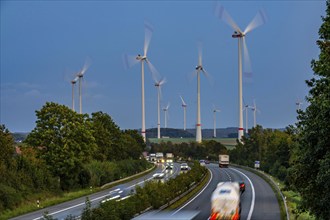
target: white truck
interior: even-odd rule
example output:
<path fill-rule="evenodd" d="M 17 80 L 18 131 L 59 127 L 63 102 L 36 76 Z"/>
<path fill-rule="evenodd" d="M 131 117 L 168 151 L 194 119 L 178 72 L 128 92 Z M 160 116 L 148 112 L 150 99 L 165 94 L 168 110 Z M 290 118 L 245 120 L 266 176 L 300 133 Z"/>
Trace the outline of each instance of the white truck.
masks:
<path fill-rule="evenodd" d="M 164 163 L 164 154 L 161 152 L 156 152 L 156 159 L 157 163 Z"/>
<path fill-rule="evenodd" d="M 221 154 L 219 156 L 219 166 L 220 168 L 224 167 L 228 167 L 229 163 L 229 155 Z"/>
<path fill-rule="evenodd" d="M 225 219 L 238 220 L 240 219 L 241 208 L 240 199 L 240 187 L 238 182 L 221 182 L 219 183 L 218 183 L 217 187 L 212 194 L 211 199 L 211 214 L 209 218 L 211 220 Z"/>

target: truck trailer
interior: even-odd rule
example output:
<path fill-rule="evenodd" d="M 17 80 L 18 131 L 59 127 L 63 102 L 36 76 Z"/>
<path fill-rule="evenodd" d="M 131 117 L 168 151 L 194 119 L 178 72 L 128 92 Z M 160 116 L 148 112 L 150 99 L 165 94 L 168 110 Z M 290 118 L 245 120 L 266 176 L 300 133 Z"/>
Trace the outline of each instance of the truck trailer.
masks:
<path fill-rule="evenodd" d="M 219 156 L 219 166 L 220 168 L 224 167 L 228 167 L 229 163 L 229 155 L 221 154 Z"/>
<path fill-rule="evenodd" d="M 212 194 L 211 199 L 211 214 L 209 218 L 211 220 L 228 220 L 226 219 L 235 220 L 239 220 L 240 218 L 241 209 L 240 196 L 240 187 L 238 182 L 221 182 L 219 183 L 218 183 L 217 187 Z"/>

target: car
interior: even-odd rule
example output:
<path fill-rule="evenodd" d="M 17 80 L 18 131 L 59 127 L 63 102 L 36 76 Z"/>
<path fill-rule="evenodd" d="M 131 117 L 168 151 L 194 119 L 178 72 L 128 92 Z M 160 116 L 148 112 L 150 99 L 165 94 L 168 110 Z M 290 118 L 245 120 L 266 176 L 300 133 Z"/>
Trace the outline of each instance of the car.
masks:
<path fill-rule="evenodd" d="M 209 160 L 205 160 L 205 164 L 209 164 L 211 162 Z"/>
<path fill-rule="evenodd" d="M 201 166 L 205 166 L 206 162 L 205 164 L 205 160 L 200 160 L 199 162 Z"/>
<path fill-rule="evenodd" d="M 241 193 L 243 193 L 245 190 L 245 185 L 244 181 L 239 181 L 239 184 Z"/>
<path fill-rule="evenodd" d="M 174 166 L 173 163 L 167 163 L 166 165 L 166 169 L 169 170 L 169 169 L 172 170 Z"/>
<path fill-rule="evenodd" d="M 160 172 L 153 174 L 153 178 L 157 179 L 161 179 L 164 178 L 165 174 L 161 172 Z"/>
<path fill-rule="evenodd" d="M 188 164 L 186 163 L 182 163 L 180 167 L 181 170 L 188 170 L 189 168 Z"/>

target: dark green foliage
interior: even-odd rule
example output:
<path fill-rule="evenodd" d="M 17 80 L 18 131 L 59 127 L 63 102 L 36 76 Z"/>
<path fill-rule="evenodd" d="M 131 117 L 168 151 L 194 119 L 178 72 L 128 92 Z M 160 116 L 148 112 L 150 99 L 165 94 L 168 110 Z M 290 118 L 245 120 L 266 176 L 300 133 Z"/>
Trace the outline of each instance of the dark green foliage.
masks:
<path fill-rule="evenodd" d="M 218 160 L 218 155 L 221 153 L 227 153 L 227 150 L 225 146 L 218 142 L 213 140 L 209 140 L 211 141 L 204 141 L 200 144 L 195 142 L 187 143 L 174 144 L 170 142 L 162 142 L 158 144 L 151 144 L 151 152 L 162 152 L 166 153 L 170 152 L 172 153 L 177 157 L 194 159 L 198 160 L 201 159 Z"/>
<path fill-rule="evenodd" d="M 36 126 L 24 142 L 39 149 L 39 158 L 43 159 L 48 167 L 49 170 L 53 172 L 53 176 L 59 176 L 62 189 L 68 189 L 78 187 L 78 175 L 82 169 L 82 164 L 88 162 L 95 151 L 96 147 L 95 140 L 91 132 L 92 125 L 87 115 L 82 115 L 75 112 L 65 106 L 54 103 L 47 103 L 40 111 L 36 111 L 37 118 Z"/>
<path fill-rule="evenodd" d="M 294 156 L 292 159 L 292 169 L 290 169 L 290 182 L 300 193 L 302 197 L 303 208 L 311 211 L 318 219 L 328 219 L 330 215 L 330 210 L 328 206 L 330 203 L 330 196 L 329 192 L 330 186 L 330 107 L 330 1 L 326 1 L 327 8 L 326 11 L 326 16 L 322 17 L 323 23 L 319 30 L 320 39 L 316 42 L 320 49 L 319 60 L 313 60 L 311 66 L 314 72 L 315 78 L 305 81 L 310 88 L 309 94 L 306 98 L 310 104 L 305 111 L 299 111 L 298 134 L 298 144 L 294 151 Z"/>
<path fill-rule="evenodd" d="M 236 148 L 230 151 L 230 158 L 231 162 L 246 166 L 253 167 L 256 160 L 260 161 L 260 168 L 266 172 L 271 174 L 277 177 L 281 180 L 285 181 L 287 176 L 287 170 L 289 167 L 289 163 L 291 152 L 295 145 L 295 143 L 293 140 L 293 135 L 288 132 L 283 132 L 278 130 L 264 129 L 260 126 L 258 126 L 250 130 L 248 138 L 244 137 L 243 138 L 244 145 L 239 142 Z"/>
<path fill-rule="evenodd" d="M 93 161 L 90 163 L 85 165 L 85 168 L 91 176 L 89 184 L 92 186 L 101 186 L 105 184 L 137 173 L 145 170 L 152 165 L 143 159 L 144 160 L 126 160 L 114 162 L 109 162 Z"/>

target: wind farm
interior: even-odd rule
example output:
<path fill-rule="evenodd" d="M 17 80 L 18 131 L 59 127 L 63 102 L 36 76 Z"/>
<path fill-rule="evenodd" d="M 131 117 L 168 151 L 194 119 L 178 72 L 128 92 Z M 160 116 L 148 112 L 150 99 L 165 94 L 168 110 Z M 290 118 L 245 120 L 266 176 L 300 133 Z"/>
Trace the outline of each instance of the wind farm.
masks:
<path fill-rule="evenodd" d="M 48 44 L 49 53 L 46 44 L 39 48 L 35 46 L 40 53 L 32 54 L 31 57 L 38 56 L 31 61 L 25 61 L 31 65 L 37 60 L 43 61 L 39 71 L 37 67 L 31 69 L 25 65 L 25 72 L 30 74 L 18 75 L 15 80 L 5 82 L 9 86 L 22 86 L 18 89 L 8 88 L 3 94 L 21 95 L 10 98 L 26 106 L 22 116 L 30 122 L 25 125 L 32 127 L 34 123 L 34 111 L 47 101 L 53 101 L 65 104 L 75 111 L 82 114 L 94 112 L 99 110 L 110 113 L 116 122 L 124 129 L 138 129 L 145 141 L 148 136 L 146 130 L 153 127 L 159 129 L 158 139 L 163 136 L 160 132 L 165 126 L 165 116 L 161 107 L 166 107 L 167 102 L 171 102 L 170 117 L 166 127 L 185 130 L 195 129 L 195 137 L 198 142 L 204 139 L 198 127 L 205 129 L 214 129 L 214 124 L 211 103 L 218 103 L 221 108 L 221 123 L 217 123 L 217 128 L 236 127 L 238 139 L 246 128 L 246 116 L 243 112 L 244 106 L 242 101 L 243 97 L 252 107 L 254 97 L 257 101 L 257 107 L 262 110 L 262 114 L 251 114 L 251 128 L 257 124 L 273 128 L 281 128 L 296 121 L 296 109 L 304 109 L 309 105 L 296 98 L 303 96 L 305 89 L 296 83 L 299 76 L 292 73 L 308 72 L 309 65 L 305 65 L 307 70 L 293 70 L 297 67 L 288 64 L 290 59 L 281 59 L 285 54 L 277 55 L 285 41 L 281 38 L 272 38 L 272 44 L 265 40 L 281 25 L 274 26 L 275 21 L 269 5 L 245 3 L 246 8 L 235 8 L 232 3 L 224 2 L 213 4 L 194 2 L 189 4 L 172 3 L 178 6 L 173 12 L 173 17 L 164 16 L 165 11 L 157 11 L 161 8 L 170 9 L 168 5 L 152 6 L 159 16 L 151 16 L 146 7 L 137 7 L 146 15 L 136 19 L 141 14 L 130 8 L 130 14 L 127 19 L 117 23 L 112 23 L 105 13 L 98 15 L 103 19 L 92 24 L 92 20 L 80 18 L 83 22 L 67 19 L 70 23 L 61 26 L 78 33 L 69 38 L 71 32 L 55 41 L 55 34 L 44 33 L 54 44 Z M 199 41 L 203 42 L 203 70 L 207 69 L 214 79 L 214 87 L 200 76 L 204 74 L 199 64 L 201 55 L 196 56 L 196 44 Z M 3 120 L 12 120 L 7 109 L 24 109 L 7 102 L 3 99 Z M 73 68 L 75 75 L 70 77 L 70 83 L 60 81 L 59 77 L 65 68 Z M 244 84 L 245 73 L 253 74 L 253 84 Z M 176 17 L 186 7 L 192 11 L 185 12 L 188 20 Z M 119 7 L 117 11 L 104 6 L 103 11 L 110 11 L 113 16 L 124 9 Z M 94 62 L 92 66 L 80 64 L 87 56 Z M 62 34 L 60 27 L 47 18 L 57 32 Z M 186 76 L 192 72 L 192 66 L 196 77 L 189 81 Z M 286 123 L 273 119 L 274 115 L 283 116 Z M 29 131 L 29 128 L 19 128 L 18 122 L 12 122 L 18 130 Z M 168 83 L 157 86 L 155 85 L 165 78 Z M 200 102 L 198 98 L 198 81 L 200 81 Z M 201 13 L 204 17 L 197 20 L 196 13 Z M 291 79 L 285 80 L 281 74 L 285 73 Z M 290 45 L 295 45 L 297 40 L 290 39 Z M 134 54 L 124 56 L 124 66 L 121 59 L 123 54 Z M 281 102 L 286 93 L 288 101 Z M 63 51 L 55 57 L 54 51 Z M 158 94 L 161 87 L 163 91 L 158 99 Z M 269 47 L 274 45 L 278 45 L 272 51 Z M 269 97 L 273 100 L 274 104 L 269 103 Z M 270 77 L 271 83 L 267 81 L 265 77 Z M 73 22 L 77 26 L 67 26 Z M 48 60 L 46 53 L 53 59 Z M 270 93 L 278 91 L 276 96 Z M 197 24 L 195 29 L 191 24 Z M 305 36 L 297 30 L 300 36 Z M 86 26 L 79 25 L 86 22 Z M 56 44 L 63 41 L 63 45 Z M 293 48 L 288 51 L 295 52 Z M 75 49 L 78 44 L 80 49 Z M 17 60 L 22 60 L 20 55 Z M 300 58 L 291 54 L 292 57 Z M 18 73 L 23 71 L 12 71 Z"/>

